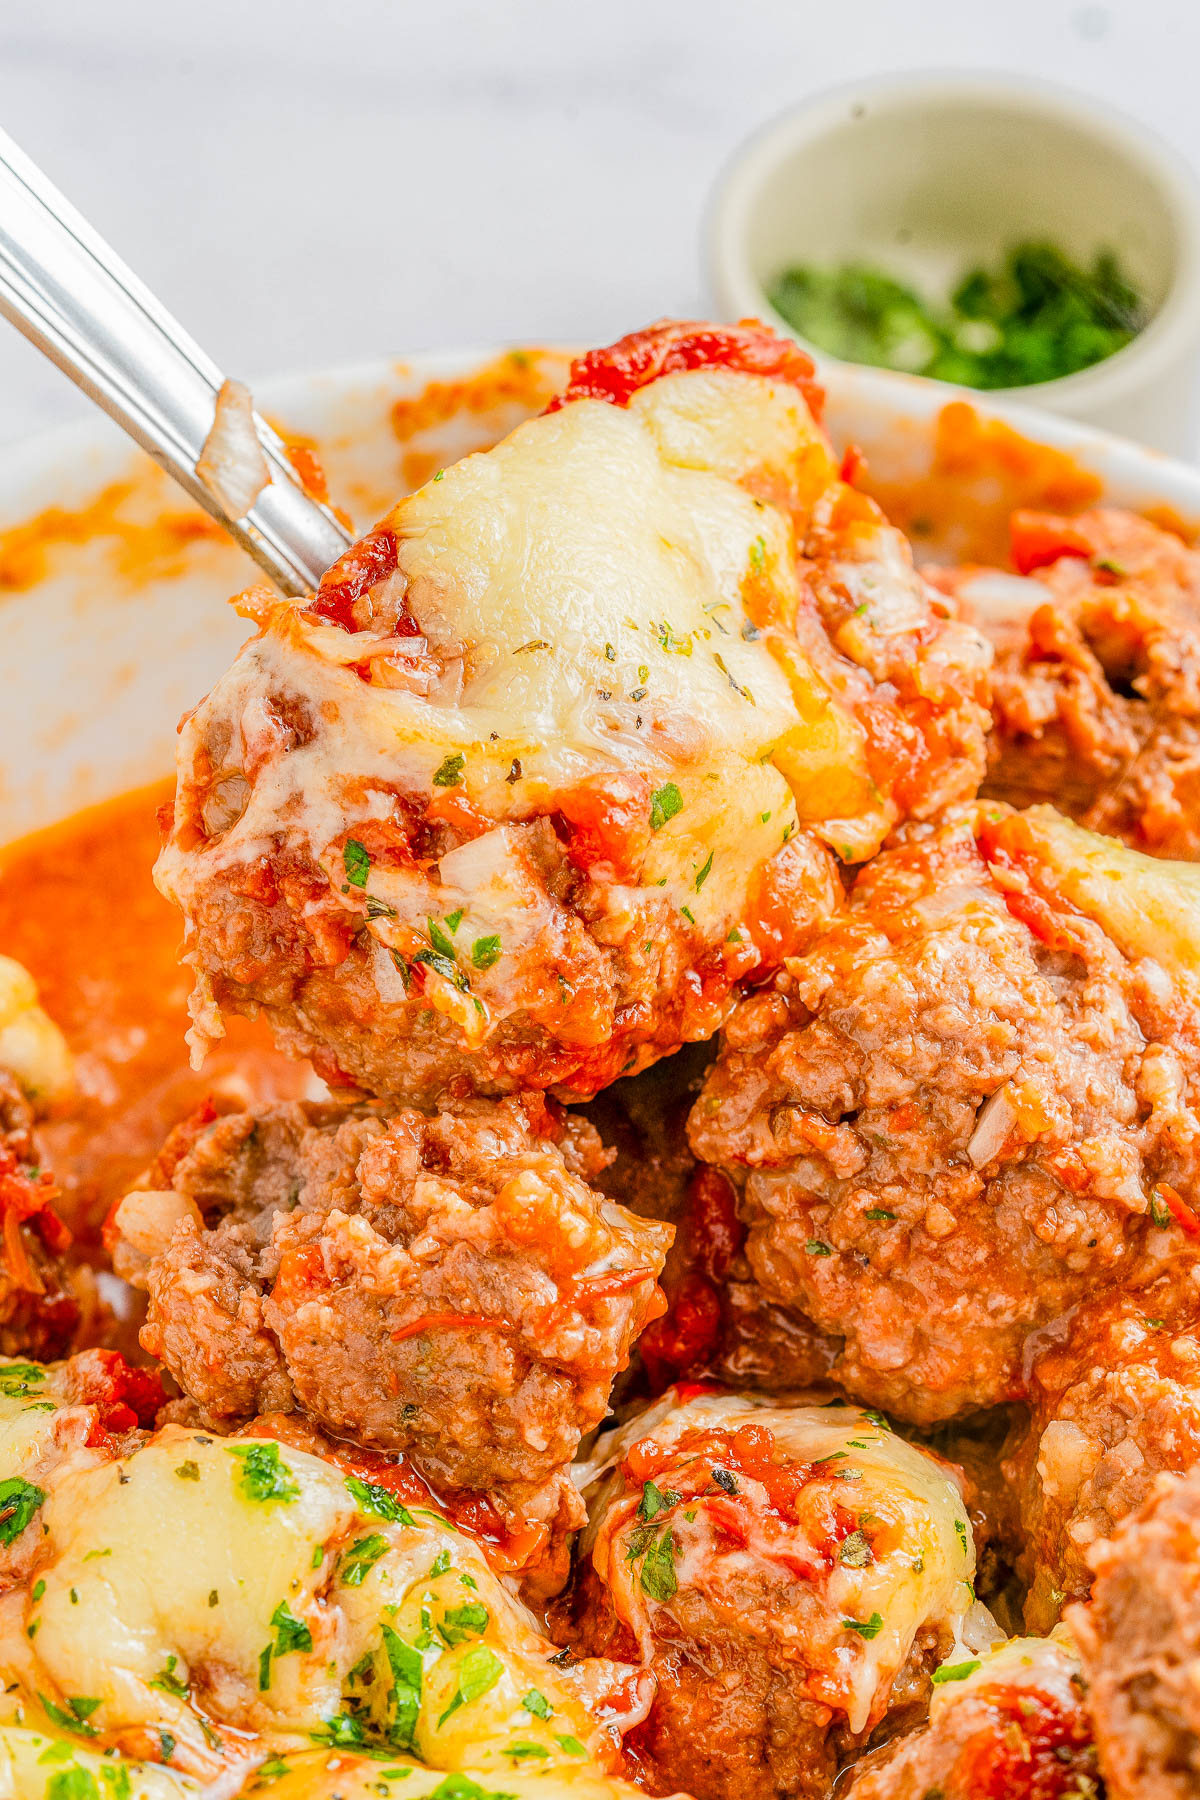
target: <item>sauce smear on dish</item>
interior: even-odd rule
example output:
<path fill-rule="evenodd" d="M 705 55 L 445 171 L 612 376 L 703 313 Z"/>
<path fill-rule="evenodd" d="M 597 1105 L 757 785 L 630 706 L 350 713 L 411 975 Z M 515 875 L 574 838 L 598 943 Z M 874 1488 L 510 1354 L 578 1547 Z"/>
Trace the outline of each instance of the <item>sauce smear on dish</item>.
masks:
<path fill-rule="evenodd" d="M 168 778 L 87 810 L 0 849 L 0 944 L 33 974 L 45 1007 L 64 1032 L 77 1059 L 79 1091 L 67 1112 L 43 1125 L 40 1136 L 63 1193 L 61 1208 L 85 1254 L 98 1247 L 100 1227 L 110 1206 L 152 1159 L 170 1128 L 216 1090 L 246 1103 L 314 1093 L 312 1073 L 274 1051 L 265 1023 L 231 1017 L 228 1036 L 198 1077 L 188 1067 L 186 1044 L 189 972 L 179 964 L 181 937 L 177 913 L 155 890 L 150 872 L 160 845 L 156 809 L 171 798 L 173 782 Z"/>

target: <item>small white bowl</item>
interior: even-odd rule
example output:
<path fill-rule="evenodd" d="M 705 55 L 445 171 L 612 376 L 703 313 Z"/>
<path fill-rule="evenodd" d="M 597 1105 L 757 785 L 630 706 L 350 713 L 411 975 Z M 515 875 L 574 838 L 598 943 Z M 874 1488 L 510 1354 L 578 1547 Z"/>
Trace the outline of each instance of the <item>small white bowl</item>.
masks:
<path fill-rule="evenodd" d="M 1150 323 L 1130 344 L 1100 364 L 1061 379 L 1003 391 L 1003 395 L 1135 438 L 1176 455 L 1196 453 L 1200 388 L 1200 183 L 1188 165 L 1150 132 L 1096 104 L 1031 81 L 944 73 L 863 81 L 821 96 L 767 126 L 738 153 L 718 183 L 708 225 L 710 276 L 719 307 L 728 317 L 760 316 L 796 336 L 769 304 L 766 288 L 790 264 L 866 260 L 929 293 L 948 292 L 967 268 L 997 262 L 1022 239 L 1048 239 L 1077 260 L 1088 261 L 1099 248 L 1112 248 L 1153 311 Z M 819 365 L 834 360 L 808 343 Z"/>

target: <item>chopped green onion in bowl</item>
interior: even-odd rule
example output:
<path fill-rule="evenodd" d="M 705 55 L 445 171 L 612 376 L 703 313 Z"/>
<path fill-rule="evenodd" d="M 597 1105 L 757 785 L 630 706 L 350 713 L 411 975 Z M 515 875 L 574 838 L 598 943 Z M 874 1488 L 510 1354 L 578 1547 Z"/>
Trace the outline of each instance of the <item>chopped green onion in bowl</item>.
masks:
<path fill-rule="evenodd" d="M 1111 251 L 1099 251 L 1088 270 L 1047 242 L 1026 242 L 1012 248 L 999 269 L 976 268 L 965 275 L 943 306 L 932 305 L 915 290 L 868 263 L 848 262 L 833 268 L 796 264 L 783 271 L 767 290 L 771 304 L 793 330 L 819 348 L 843 360 L 913 373 L 980 389 L 1019 387 L 1059 379 L 1101 362 L 1129 343 L 1149 323 L 1149 309 Z"/>

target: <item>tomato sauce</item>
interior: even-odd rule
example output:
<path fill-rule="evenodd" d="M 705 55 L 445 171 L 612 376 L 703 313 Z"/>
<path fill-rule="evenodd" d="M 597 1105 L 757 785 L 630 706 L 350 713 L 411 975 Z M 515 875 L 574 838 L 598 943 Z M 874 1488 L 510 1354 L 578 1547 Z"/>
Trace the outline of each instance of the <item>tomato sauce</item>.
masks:
<path fill-rule="evenodd" d="M 228 1037 L 210 1056 L 202 1076 L 190 1071 L 185 1041 L 190 972 L 178 962 L 182 935 L 179 916 L 154 888 L 151 871 L 160 843 L 155 811 L 172 795 L 169 779 L 120 797 L 0 849 L 0 951 L 19 960 L 37 981 L 42 1005 L 64 1032 L 77 1060 L 78 1094 L 65 1110 L 42 1126 L 38 1135 L 62 1197 L 56 1202 L 85 1258 L 103 1266 L 99 1233 L 109 1207 L 153 1159 L 168 1132 L 215 1091 L 240 1101 L 296 1097 L 311 1090 L 312 1072 L 275 1052 L 265 1023 L 230 1017 Z"/>

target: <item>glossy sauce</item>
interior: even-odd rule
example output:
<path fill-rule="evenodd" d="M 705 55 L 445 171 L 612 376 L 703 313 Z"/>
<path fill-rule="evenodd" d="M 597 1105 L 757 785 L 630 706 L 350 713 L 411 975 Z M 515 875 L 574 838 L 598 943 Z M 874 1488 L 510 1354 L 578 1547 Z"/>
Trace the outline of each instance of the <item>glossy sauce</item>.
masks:
<path fill-rule="evenodd" d="M 64 1196 L 58 1204 L 86 1258 L 103 1264 L 98 1237 L 105 1214 L 156 1153 L 168 1131 L 213 1092 L 242 1101 L 294 1097 L 314 1092 L 312 1071 L 274 1051 L 266 1024 L 231 1017 L 228 1037 L 210 1056 L 201 1076 L 190 1071 L 185 1041 L 190 972 L 178 961 L 182 935 L 178 914 L 156 891 L 150 873 L 160 845 L 156 809 L 171 798 L 173 782 L 168 779 L 75 815 L 68 820 L 0 849 L 0 950 L 24 964 L 38 985 L 42 1005 L 64 1032 L 77 1060 L 78 1094 L 67 1110 L 41 1127 L 40 1140 Z"/>

